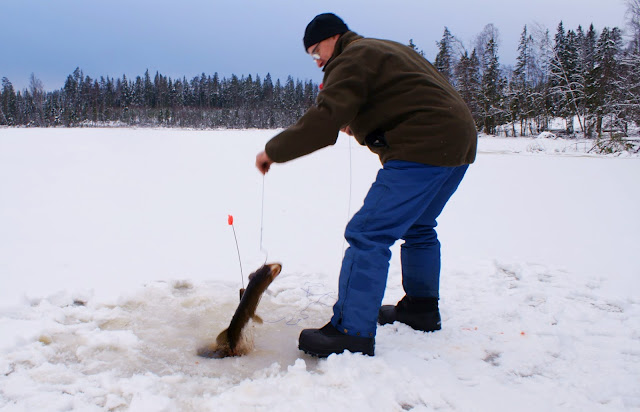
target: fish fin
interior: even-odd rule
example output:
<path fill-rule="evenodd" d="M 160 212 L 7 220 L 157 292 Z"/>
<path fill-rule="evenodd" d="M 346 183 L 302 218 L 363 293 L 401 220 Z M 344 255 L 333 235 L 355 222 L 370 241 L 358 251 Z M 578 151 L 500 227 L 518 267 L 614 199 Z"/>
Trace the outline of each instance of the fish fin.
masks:
<path fill-rule="evenodd" d="M 262 318 L 256 314 L 255 313 L 252 317 L 252 320 L 257 323 L 262 324 L 263 322 Z"/>
<path fill-rule="evenodd" d="M 228 333 L 228 329 L 225 329 L 218 335 L 216 339 L 216 343 L 221 346 L 226 345 L 228 346 L 229 344 Z"/>

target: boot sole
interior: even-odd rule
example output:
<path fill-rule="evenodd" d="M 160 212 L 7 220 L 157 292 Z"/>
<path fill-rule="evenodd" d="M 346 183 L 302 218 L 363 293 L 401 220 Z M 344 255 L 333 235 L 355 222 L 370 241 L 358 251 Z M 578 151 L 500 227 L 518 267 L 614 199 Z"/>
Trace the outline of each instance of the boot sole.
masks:
<path fill-rule="evenodd" d="M 403 322 L 399 320 L 396 320 L 392 322 L 382 323 L 379 322 L 379 326 L 390 325 L 396 322 L 400 323 L 404 325 L 408 326 L 414 330 L 419 332 L 423 332 L 428 333 L 437 331 L 441 330 L 441 326 L 439 323 L 437 326 L 428 328 L 422 328 Z"/>
<path fill-rule="evenodd" d="M 424 322 L 412 321 L 406 318 L 406 316 L 401 315 L 396 312 L 396 307 L 391 305 L 383 305 L 380 310 L 377 321 L 380 326 L 390 324 L 398 322 L 406 325 L 417 331 L 430 332 L 441 330 L 441 320 L 438 312 L 437 322 Z"/>
<path fill-rule="evenodd" d="M 299 344 L 298 349 L 311 356 L 319 358 L 326 358 L 332 354 L 335 352 L 333 352 L 328 354 L 324 353 L 317 353 L 317 351 L 312 351 L 307 349 L 300 345 Z"/>
<path fill-rule="evenodd" d="M 329 352 L 329 353 L 310 350 L 299 344 L 298 349 L 311 356 L 321 358 L 326 358 L 333 354 L 340 354 L 345 353 L 343 352 L 350 349 L 343 349 L 342 351 L 338 352 Z M 364 351 L 357 351 L 353 352 L 349 351 L 352 353 L 358 353 L 369 356 L 374 356 L 374 352 L 372 349 L 371 353 Z"/>

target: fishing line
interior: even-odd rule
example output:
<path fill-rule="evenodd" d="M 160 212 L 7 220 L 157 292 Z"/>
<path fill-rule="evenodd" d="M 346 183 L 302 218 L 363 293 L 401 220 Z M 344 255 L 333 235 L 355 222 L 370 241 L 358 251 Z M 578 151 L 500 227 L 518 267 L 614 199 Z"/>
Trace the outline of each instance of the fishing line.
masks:
<path fill-rule="evenodd" d="M 347 225 L 351 215 L 352 191 L 352 185 L 353 181 L 352 174 L 353 176 L 352 167 L 352 136 L 348 136 L 349 146 L 349 152 L 348 150 L 349 158 L 349 191 L 348 196 L 347 219 Z M 342 247 L 343 251 L 342 260 L 346 252 L 345 245 L 346 241 L 346 237 L 343 237 L 343 242 Z"/>
<path fill-rule="evenodd" d="M 263 244 L 263 239 L 264 217 L 264 209 L 265 187 L 265 174 L 263 174 L 262 187 L 261 211 L 260 234 L 260 251 L 265 254 L 265 259 L 264 263 L 265 265 L 268 258 L 268 252 L 264 249 Z"/>

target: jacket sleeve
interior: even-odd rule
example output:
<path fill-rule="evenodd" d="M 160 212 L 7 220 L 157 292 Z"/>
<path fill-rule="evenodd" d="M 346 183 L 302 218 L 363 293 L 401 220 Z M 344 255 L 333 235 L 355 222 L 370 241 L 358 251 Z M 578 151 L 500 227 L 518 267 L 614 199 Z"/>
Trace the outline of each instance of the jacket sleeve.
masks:
<path fill-rule="evenodd" d="M 368 94 L 368 86 L 372 71 L 364 66 L 361 59 L 346 50 L 333 60 L 329 62 L 325 68 L 324 88 L 319 94 L 315 106 L 311 107 L 299 120 L 296 124 L 288 128 L 270 140 L 266 145 L 265 150 L 270 159 L 279 163 L 286 162 L 313 152 L 327 146 L 335 144 L 340 129 L 348 125 L 356 116 L 360 108 L 366 101 Z"/>

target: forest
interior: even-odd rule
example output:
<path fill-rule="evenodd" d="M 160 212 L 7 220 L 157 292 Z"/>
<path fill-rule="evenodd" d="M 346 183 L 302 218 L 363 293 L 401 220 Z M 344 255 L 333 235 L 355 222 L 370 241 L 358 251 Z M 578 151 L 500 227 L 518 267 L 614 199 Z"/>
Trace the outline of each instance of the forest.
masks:
<path fill-rule="evenodd" d="M 499 56 L 499 31 L 491 23 L 476 37 L 471 50 L 445 27 L 433 64 L 456 88 L 468 104 L 480 132 L 509 136 L 535 136 L 545 131 L 568 136 L 580 135 L 587 138 L 612 137 L 621 138 L 629 136 L 630 128 L 640 125 L 640 0 L 631 0 L 629 4 L 629 29 L 625 35 L 619 27 L 597 29 L 593 25 L 567 30 L 561 21 L 553 33 L 541 27 L 522 28 L 515 65 L 502 65 Z M 28 89 L 16 91 L 9 79 L 3 77 L 0 92 L 0 125 L 44 127 L 136 126 L 206 128 L 280 128 L 290 126 L 314 103 L 318 93 L 318 84 L 289 77 L 283 82 L 271 78 L 270 74 L 223 77 L 204 74 L 191 78 L 173 79 L 156 72 L 153 76 L 148 71 L 134 78 L 88 77 L 79 67 L 67 77 L 61 90 L 45 91 L 41 81 L 32 73 Z M 552 129 L 551 119 L 564 119 L 564 127 Z M 407 44 L 425 56 L 411 39 Z"/>
<path fill-rule="evenodd" d="M 488 134 L 503 134 L 508 136 L 535 135 L 550 128 L 550 120 L 560 118 L 565 120 L 564 129 L 554 131 L 562 134 L 573 135 L 577 132 L 586 137 L 597 137 L 608 131 L 626 136 L 630 126 L 640 122 L 640 52 L 638 38 L 625 45 L 620 28 L 605 28 L 598 33 L 592 24 L 586 31 L 582 26 L 566 31 L 561 21 L 552 37 L 548 30 L 537 29 L 532 32 L 525 26 L 520 38 L 516 63 L 513 67 L 501 67 L 498 53 L 497 30 L 489 24 L 478 37 L 475 47 L 470 53 L 464 49 L 446 27 L 434 63 L 437 69 L 454 84 L 467 103 L 476 121 L 478 129 Z"/>
<path fill-rule="evenodd" d="M 78 67 L 66 80 L 63 88 L 52 92 L 44 92 L 41 82 L 32 73 L 28 90 L 15 93 L 9 80 L 3 77 L 0 111 L 0 124 L 44 127 L 55 126 L 80 127 L 93 126 L 155 126 L 201 128 L 274 128 L 285 127 L 295 122 L 314 101 L 317 95 L 317 86 L 311 82 L 294 81 L 290 75 L 283 86 L 279 79 L 274 83 L 268 73 L 263 80 L 258 76 L 220 78 L 216 72 L 213 76 L 203 74 L 190 80 L 185 78 L 174 80 L 157 72 L 152 78 L 148 71 L 132 80 L 127 79 L 126 74 L 121 78 L 102 77 L 97 80 L 85 75 Z"/>

